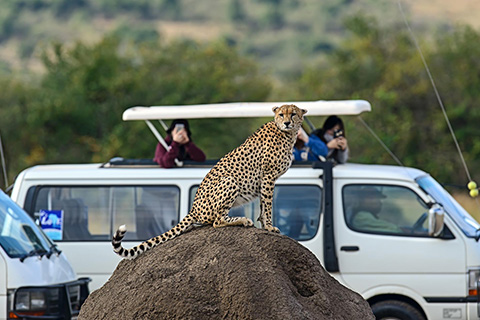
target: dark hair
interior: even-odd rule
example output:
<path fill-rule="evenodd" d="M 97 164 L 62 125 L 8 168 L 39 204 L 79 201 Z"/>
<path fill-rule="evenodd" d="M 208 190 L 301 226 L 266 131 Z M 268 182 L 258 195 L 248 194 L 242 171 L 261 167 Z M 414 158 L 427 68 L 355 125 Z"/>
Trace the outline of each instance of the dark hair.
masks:
<path fill-rule="evenodd" d="M 344 137 L 345 136 L 345 132 L 344 125 L 342 119 L 335 115 L 332 115 L 327 118 L 324 123 L 321 129 L 318 129 L 313 132 L 313 134 L 317 135 L 320 139 L 326 143 L 324 136 L 326 131 L 331 129 L 337 125 L 338 124 L 343 132 Z"/>
<path fill-rule="evenodd" d="M 166 132 L 169 136 L 174 128 L 175 128 L 176 124 L 184 124 L 185 129 L 187 132 L 189 139 L 191 136 L 191 132 L 190 130 L 188 121 L 184 119 L 177 119 L 173 120 L 170 126 L 166 131 Z"/>
<path fill-rule="evenodd" d="M 344 127 L 342 119 L 335 115 L 331 115 L 333 116 L 329 116 L 325 121 L 322 128 L 325 131 L 331 129 L 338 124 L 343 131 Z"/>

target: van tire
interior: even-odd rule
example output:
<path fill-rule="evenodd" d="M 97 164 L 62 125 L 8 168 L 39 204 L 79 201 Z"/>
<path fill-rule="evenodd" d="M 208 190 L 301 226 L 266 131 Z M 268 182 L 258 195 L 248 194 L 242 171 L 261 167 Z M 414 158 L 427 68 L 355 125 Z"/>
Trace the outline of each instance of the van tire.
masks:
<path fill-rule="evenodd" d="M 377 320 L 387 319 L 392 320 L 426 320 L 422 312 L 408 303 L 396 300 L 387 300 L 376 303 L 371 306 L 373 312 Z"/>

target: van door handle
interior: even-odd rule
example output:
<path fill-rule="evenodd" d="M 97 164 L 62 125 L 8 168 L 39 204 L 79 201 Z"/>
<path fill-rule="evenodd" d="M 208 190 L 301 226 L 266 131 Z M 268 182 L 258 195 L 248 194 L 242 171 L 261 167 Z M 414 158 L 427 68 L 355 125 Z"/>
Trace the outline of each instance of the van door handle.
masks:
<path fill-rule="evenodd" d="M 359 247 L 357 246 L 343 246 L 339 249 L 342 251 L 351 252 L 355 251 L 359 251 Z"/>

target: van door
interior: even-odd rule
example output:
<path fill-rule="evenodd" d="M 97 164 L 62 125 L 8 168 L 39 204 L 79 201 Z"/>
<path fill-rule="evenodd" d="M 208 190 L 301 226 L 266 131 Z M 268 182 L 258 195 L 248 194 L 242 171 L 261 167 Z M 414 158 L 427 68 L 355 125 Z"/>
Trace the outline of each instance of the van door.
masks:
<path fill-rule="evenodd" d="M 426 213 L 428 209 L 425 199 L 420 196 L 421 192 L 411 185 L 376 183 L 368 181 L 369 183 L 351 183 L 343 182 L 337 183 L 335 191 L 335 230 L 340 271 L 347 285 L 362 293 L 382 287 L 393 287 L 402 288 L 401 291 L 413 291 L 425 299 L 443 297 L 455 298 L 465 297 L 467 292 L 465 274 L 466 257 L 463 237 L 459 234 L 455 235 L 447 226 L 453 222 L 446 217 L 444 234 L 438 238 L 428 237 Z"/>
<path fill-rule="evenodd" d="M 307 184 L 303 181 L 293 181 L 296 183 L 282 184 L 276 184 L 274 190 L 272 213 L 273 225 L 279 228 L 281 233 L 290 237 L 298 241 L 305 241 L 310 240 L 315 237 L 319 229 L 322 210 L 321 206 L 322 202 L 322 188 L 317 184 Z M 258 218 L 260 211 L 260 202 L 258 197 L 256 199 L 241 206 L 235 207 L 230 210 L 228 215 L 232 217 L 246 217 L 252 220 L 257 227 L 261 227 Z M 189 207 L 191 208 L 198 185 L 190 189 Z"/>
<path fill-rule="evenodd" d="M 180 188 L 176 185 L 168 184 L 166 185 L 86 185 L 40 186 L 30 189 L 34 194 L 26 198 L 32 200 L 32 205 L 26 206 L 34 218 L 38 218 L 42 212 L 57 212 L 61 220 L 61 231 L 52 238 L 67 256 L 78 276 L 92 278 L 91 289 L 95 290 L 105 283 L 110 276 L 121 259 L 112 251 L 111 238 L 113 233 L 120 225 L 125 224 L 128 229 L 124 239 L 124 246 L 129 248 L 145 240 L 169 230 L 178 223 L 180 210 Z"/>

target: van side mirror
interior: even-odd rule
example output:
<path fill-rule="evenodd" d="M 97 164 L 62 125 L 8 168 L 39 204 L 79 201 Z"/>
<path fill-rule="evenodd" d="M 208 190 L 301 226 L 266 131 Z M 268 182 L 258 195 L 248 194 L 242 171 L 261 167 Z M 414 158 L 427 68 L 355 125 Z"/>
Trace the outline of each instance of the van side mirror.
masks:
<path fill-rule="evenodd" d="M 428 212 L 428 233 L 430 236 L 437 237 L 442 233 L 444 226 L 444 217 L 445 213 L 443 208 L 440 204 L 436 203 L 434 203 L 431 207 Z"/>

